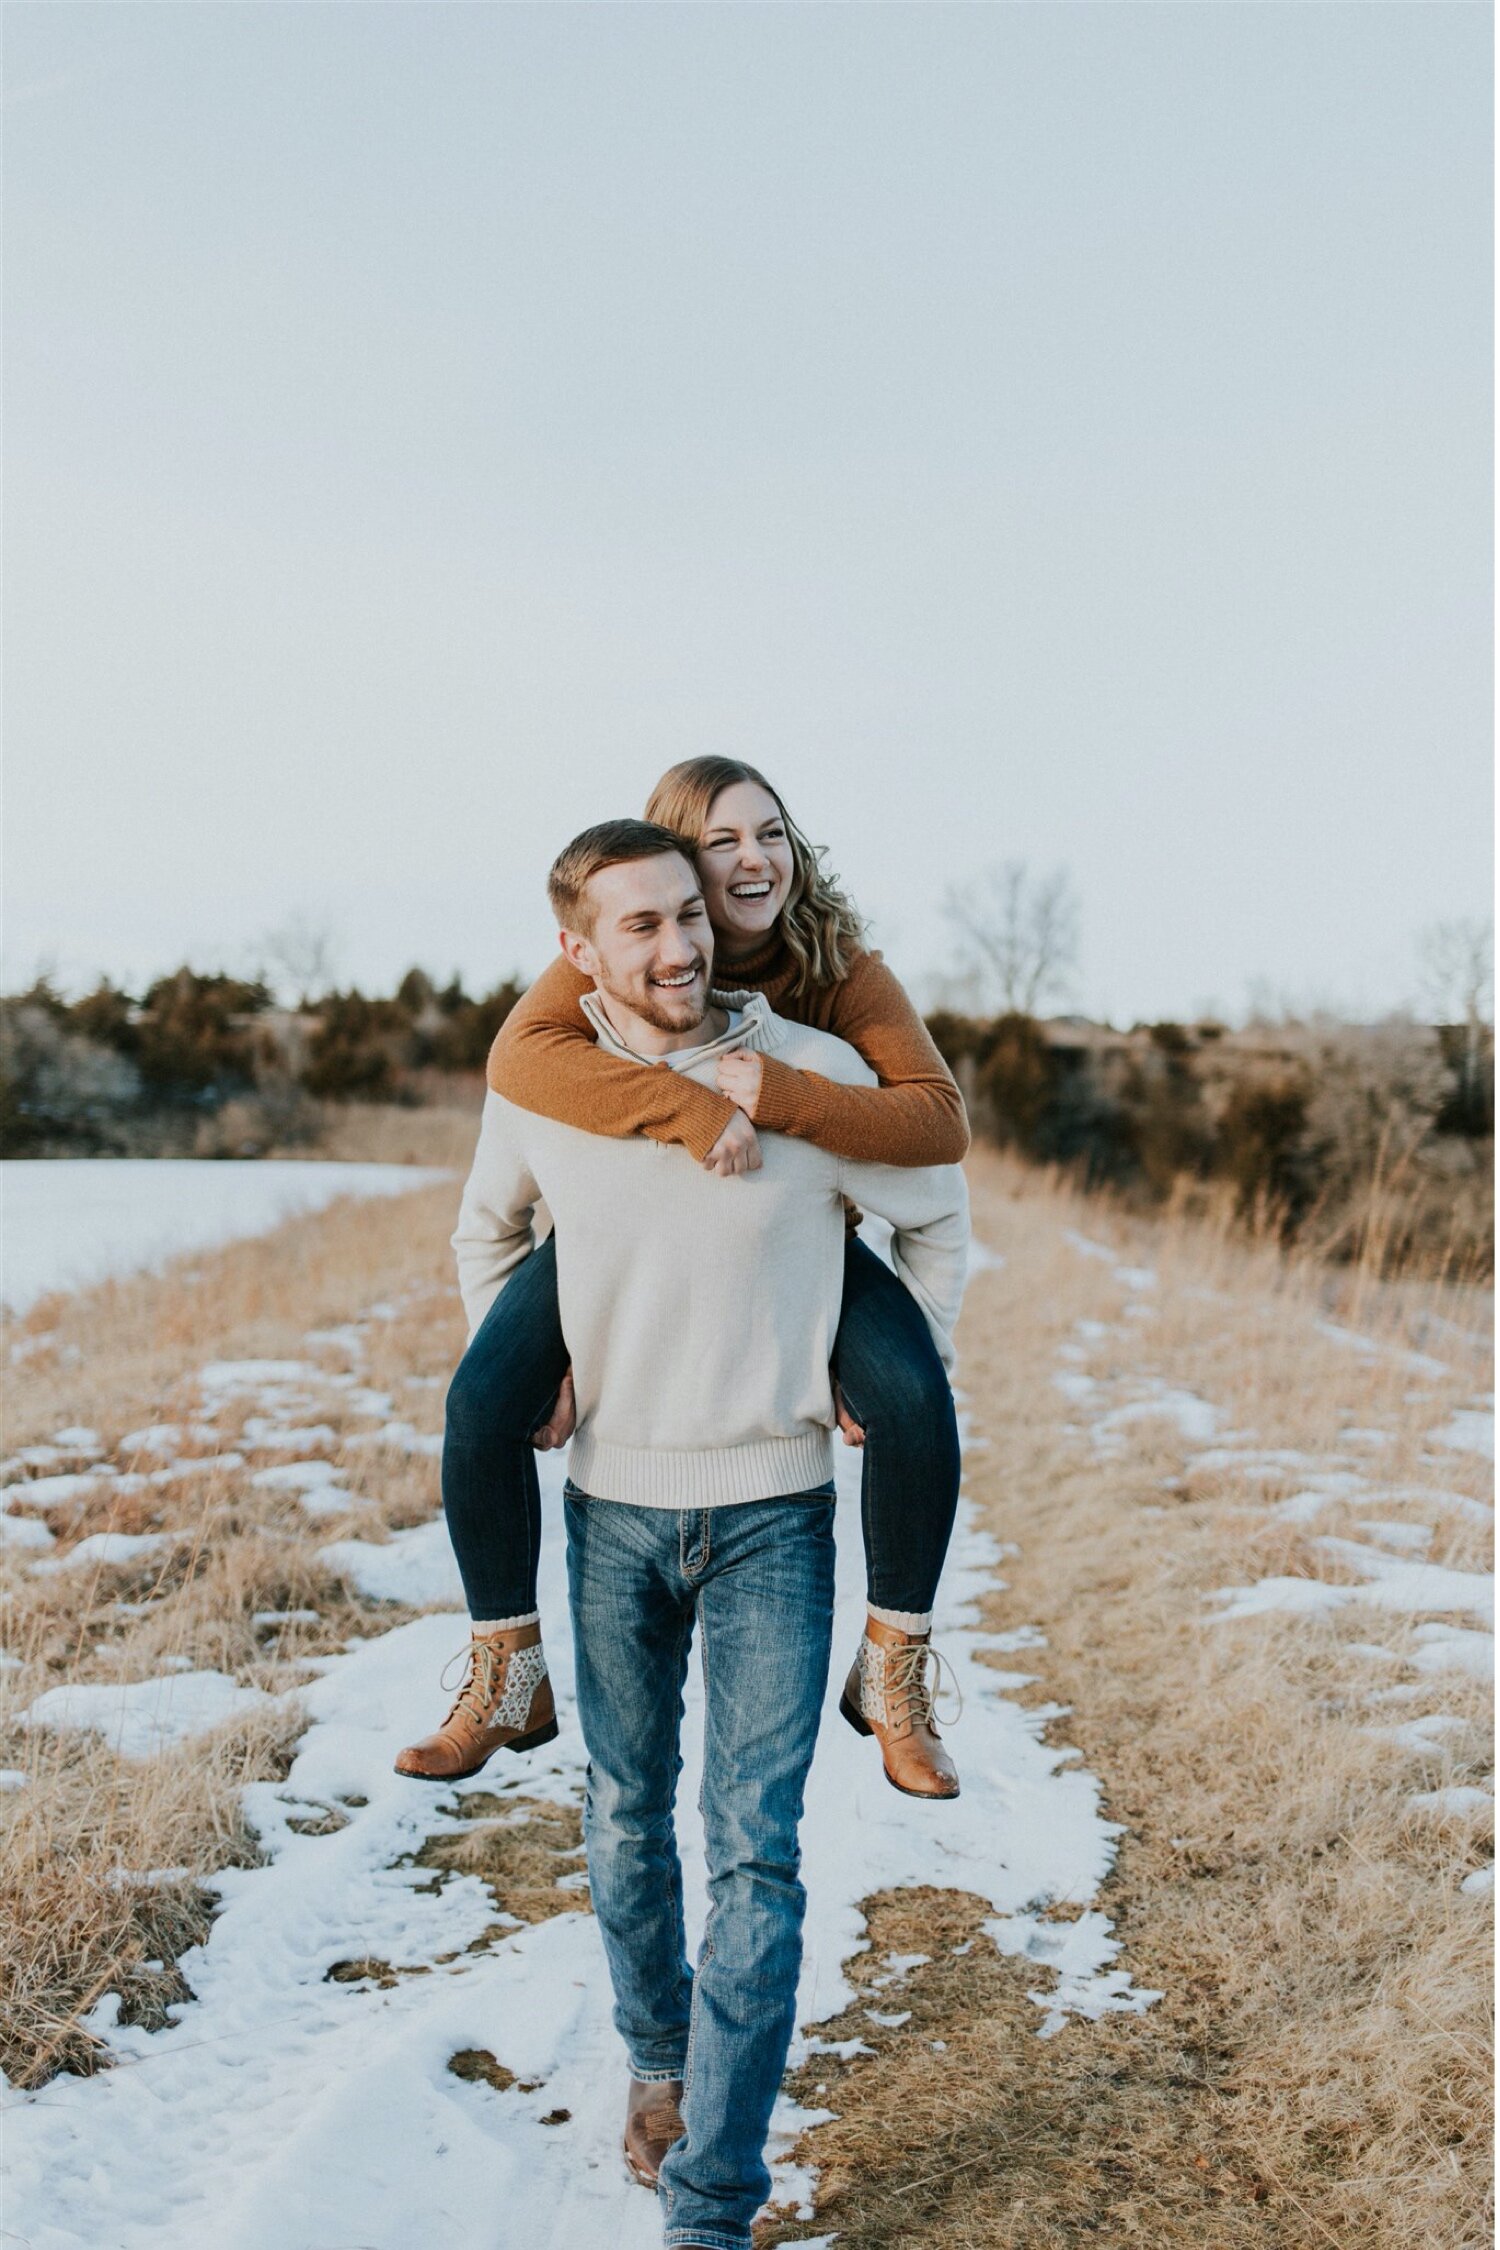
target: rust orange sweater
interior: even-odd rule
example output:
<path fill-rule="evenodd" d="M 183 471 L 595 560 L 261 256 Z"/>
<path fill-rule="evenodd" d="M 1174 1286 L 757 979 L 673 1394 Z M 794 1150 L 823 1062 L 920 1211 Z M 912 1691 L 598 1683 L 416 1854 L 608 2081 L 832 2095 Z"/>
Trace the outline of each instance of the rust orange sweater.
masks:
<path fill-rule="evenodd" d="M 761 991 L 778 1013 L 846 1039 L 877 1073 L 878 1087 L 847 1086 L 765 1056 L 756 1126 L 802 1138 L 845 1160 L 911 1166 L 960 1162 L 970 1137 L 961 1095 L 907 994 L 877 952 L 860 952 L 845 980 L 807 995 L 793 996 L 796 965 L 779 938 L 752 957 L 719 966 L 714 982 L 719 989 Z M 702 1161 L 734 1113 L 728 1098 L 675 1070 L 650 1070 L 601 1050 L 579 1002 L 591 984 L 560 957 L 545 970 L 505 1021 L 492 1046 L 486 1071 L 491 1089 L 523 1109 L 609 1137 L 645 1136 L 682 1145 Z"/>

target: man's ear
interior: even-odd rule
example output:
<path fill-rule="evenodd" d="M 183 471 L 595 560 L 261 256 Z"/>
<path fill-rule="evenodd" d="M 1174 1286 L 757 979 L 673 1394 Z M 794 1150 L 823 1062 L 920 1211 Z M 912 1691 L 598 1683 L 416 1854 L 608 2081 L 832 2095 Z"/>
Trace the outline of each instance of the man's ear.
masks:
<path fill-rule="evenodd" d="M 578 933 L 562 927 L 559 931 L 559 941 L 562 952 L 574 968 L 592 981 L 597 978 L 598 957 L 589 941 Z"/>

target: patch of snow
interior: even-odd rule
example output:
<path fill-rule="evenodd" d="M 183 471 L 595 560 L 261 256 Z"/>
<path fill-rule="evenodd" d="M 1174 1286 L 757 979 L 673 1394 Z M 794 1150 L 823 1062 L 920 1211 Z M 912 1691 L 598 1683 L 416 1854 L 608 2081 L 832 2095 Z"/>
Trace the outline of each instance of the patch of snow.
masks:
<path fill-rule="evenodd" d="M 407 1421 L 390 1421 L 376 1431 L 363 1433 L 346 1441 L 346 1450 L 383 1449 L 436 1458 L 441 1456 L 443 1445 L 442 1433 L 419 1432 Z"/>
<path fill-rule="evenodd" d="M 1344 1427 L 1338 1434 L 1343 1443 L 1358 1444 L 1376 1448 L 1386 1447 L 1393 1442 L 1391 1433 L 1382 1429 L 1357 1426 Z"/>
<path fill-rule="evenodd" d="M 1495 1670 L 1495 1644 L 1493 1634 L 1429 1621 L 1415 1628 L 1414 1639 L 1420 1644 L 1408 1661 L 1421 1672 L 1462 1671 L 1479 1678 L 1492 1678 Z"/>
<path fill-rule="evenodd" d="M 145 1481 L 154 1486 L 166 1486 L 188 1480 L 196 1476 L 228 1472 L 243 1466 L 244 1456 L 236 1450 L 210 1455 L 181 1458 L 163 1467 L 147 1473 Z"/>
<path fill-rule="evenodd" d="M 17 1791 L 29 1785 L 29 1776 L 20 1768 L 0 1768 L 0 1793 L 8 1793 Z"/>
<path fill-rule="evenodd" d="M 184 1443 L 185 1433 L 183 1425 L 170 1423 L 154 1423 L 124 1434 L 119 1442 L 118 1450 L 123 1453 L 146 1451 L 161 1454 L 175 1454 Z"/>
<path fill-rule="evenodd" d="M 23 1724 L 55 1730 L 86 1730 L 100 1733 L 119 1755 L 135 1761 L 149 1759 L 171 1744 L 208 1732 L 246 1712 L 267 1706 L 271 1700 L 258 1690 L 242 1687 L 221 1672 L 207 1670 L 182 1672 L 140 1682 L 99 1685 L 71 1684 L 45 1691 L 21 1716 Z"/>
<path fill-rule="evenodd" d="M 1063 1229 L 1063 1239 L 1076 1252 L 1083 1257 L 1102 1261 L 1114 1265 L 1117 1253 L 1109 1246 L 1098 1242 L 1073 1229 Z"/>
<path fill-rule="evenodd" d="M 161 1550 L 170 1543 L 168 1535 L 160 1532 L 132 1535 L 105 1531 L 85 1538 L 61 1557 L 48 1559 L 32 1566 L 34 1574 L 52 1574 L 90 1567 L 119 1567 Z"/>
<path fill-rule="evenodd" d="M 1490 1895 L 1494 1888 L 1494 1863 L 1474 1870 L 1463 1878 L 1460 1884 L 1460 1890 L 1469 1895 Z"/>
<path fill-rule="evenodd" d="M 114 1470 L 103 1468 L 86 1472 L 44 1476 L 22 1481 L 0 1489 L 0 1500 L 23 1498 L 30 1504 L 48 1508 L 69 1503 L 98 1490 L 115 1476 Z"/>
<path fill-rule="evenodd" d="M 1470 1409 L 1457 1410 L 1444 1427 L 1428 1432 L 1430 1442 L 1451 1450 L 1470 1452 L 1494 1461 L 1494 1415 L 1492 1409 Z"/>
<path fill-rule="evenodd" d="M 1410 1613 L 1424 1610 L 1465 1612 L 1493 1618 L 1493 1574 L 1461 1571 L 1426 1562 L 1405 1560 L 1352 1541 L 1324 1535 L 1313 1543 L 1336 1561 L 1364 1574 L 1377 1584 L 1362 1591 L 1362 1598 L 1383 1606 Z"/>
<path fill-rule="evenodd" d="M 1273 1612 L 1313 1612 L 1359 1603 L 1408 1614 L 1430 1611 L 1493 1615 L 1493 1577 L 1489 1574 L 1458 1571 L 1430 1563 L 1406 1559 L 1351 1541 L 1325 1536 L 1313 1543 L 1332 1559 L 1360 1572 L 1368 1582 L 1362 1585 L 1332 1584 L 1320 1580 L 1283 1576 L 1268 1577 L 1246 1587 L 1216 1589 L 1207 1597 L 1225 1605 L 1211 1621 L 1215 1623 Z"/>
<path fill-rule="evenodd" d="M 1320 1466 L 1317 1456 L 1295 1449 L 1281 1449 L 1227 1444 L 1191 1455 L 1187 1467 L 1193 1471 L 1233 1471 L 1241 1475 L 1260 1477 L 1269 1481 L 1287 1471 L 1315 1470 Z"/>
<path fill-rule="evenodd" d="M 1155 1288 L 1158 1277 L 1152 1268 L 1121 1265 L 1114 1268 L 1115 1278 L 1132 1291 L 1146 1291 Z"/>
<path fill-rule="evenodd" d="M 1121 1951 L 1108 1918 L 1093 1909 L 1065 1923 L 1048 1922 L 1035 1912 L 1018 1912 L 983 1925 L 1001 1954 L 1024 1957 L 1056 1973 L 1056 1987 L 1028 1992 L 1028 1998 L 1045 2012 L 1039 2035 L 1050 2038 L 1063 2028 L 1069 2013 L 1094 2021 L 1111 2012 L 1141 2013 L 1162 1994 L 1133 1986 L 1127 1972 L 1108 1967 Z"/>
<path fill-rule="evenodd" d="M 0 1548 L 35 1550 L 48 1548 L 55 1544 L 55 1536 L 45 1522 L 35 1518 L 17 1516 L 7 1511 L 0 1511 Z"/>
<path fill-rule="evenodd" d="M 1432 1527 L 1380 1520 L 1361 1520 L 1356 1527 L 1387 1548 L 1414 1554 L 1423 1554 L 1430 1544 L 1433 1536 Z"/>
<path fill-rule="evenodd" d="M 367 1599 L 393 1601 L 421 1607 L 442 1603 L 463 1603 L 462 1588 L 444 1521 L 440 1518 L 412 1529 L 398 1532 L 384 1545 L 352 1539 L 319 1549 L 319 1560 Z"/>
<path fill-rule="evenodd" d="M 1326 1320 L 1318 1320 L 1313 1323 L 1315 1331 L 1325 1339 L 1367 1358 L 1386 1358 L 1420 1373 L 1443 1375 L 1451 1372 L 1447 1364 L 1428 1355 L 1379 1341 Z"/>
<path fill-rule="evenodd" d="M 351 1359 L 364 1358 L 367 1347 L 363 1328 L 359 1323 L 351 1322 L 307 1332 L 303 1341 L 312 1346 L 341 1350 Z"/>
<path fill-rule="evenodd" d="M 1468 1817 L 1493 1810 L 1494 1800 L 1490 1792 L 1478 1787 L 1466 1785 L 1452 1785 L 1411 1795 L 1406 1802 L 1411 1810 L 1432 1813 L 1441 1817 Z"/>
<path fill-rule="evenodd" d="M 1218 1410 L 1207 1401 L 1188 1391 L 1161 1386 L 1149 1396 L 1112 1409 L 1093 1423 L 1092 1434 L 1095 1447 L 1107 1450 L 1119 1431 L 1138 1422 L 1165 1419 L 1175 1422 L 1182 1436 L 1191 1442 L 1201 1443 L 1213 1436 L 1219 1420 Z"/>
<path fill-rule="evenodd" d="M 246 1419 L 243 1432 L 244 1442 L 257 1450 L 294 1450 L 306 1447 L 338 1444 L 338 1433 L 327 1422 L 298 1427 L 288 1427 L 264 1416 L 251 1416 Z"/>
<path fill-rule="evenodd" d="M 1443 1739 L 1465 1731 L 1466 1722 L 1455 1714 L 1429 1713 L 1396 1726 L 1372 1730 L 1399 1746 L 1420 1752 L 1439 1748 Z"/>
<path fill-rule="evenodd" d="M 321 1622 L 320 1612 L 309 1607 L 285 1610 L 265 1610 L 252 1613 L 252 1625 L 259 1630 L 289 1624 L 305 1624 L 315 1626 Z"/>
<path fill-rule="evenodd" d="M 108 1159 L 9 1160 L 0 1165 L 0 1197 L 4 1221 L 3 1301 L 18 1313 L 51 1291 L 75 1289 L 158 1265 L 174 1255 L 268 1232 L 290 1217 L 322 1209 L 341 1196 L 382 1197 L 410 1192 L 453 1175 L 431 1168 L 327 1162 Z"/>
<path fill-rule="evenodd" d="M 868 2020 L 879 2026 L 887 2028 L 897 2028 L 910 2020 L 912 2011 L 908 2010 L 895 2013 L 886 2013 L 867 2008 L 864 2012 Z"/>
<path fill-rule="evenodd" d="M 198 1377 L 200 1388 L 206 1391 L 233 1394 L 259 1390 L 267 1386 L 285 1386 L 322 1380 L 322 1371 L 310 1362 L 298 1360 L 273 1360 L 211 1361 L 200 1369 Z"/>
<path fill-rule="evenodd" d="M 1065 1396 L 1075 1403 L 1082 1404 L 1092 1399 L 1097 1394 L 1098 1386 L 1094 1378 L 1086 1374 L 1064 1370 L 1056 1370 L 1051 1379 L 1054 1387 Z"/>

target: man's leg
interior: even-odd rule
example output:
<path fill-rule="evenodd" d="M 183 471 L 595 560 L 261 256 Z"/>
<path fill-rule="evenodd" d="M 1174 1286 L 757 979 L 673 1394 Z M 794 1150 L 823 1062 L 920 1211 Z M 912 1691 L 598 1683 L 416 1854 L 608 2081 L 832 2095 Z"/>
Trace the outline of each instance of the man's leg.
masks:
<path fill-rule="evenodd" d="M 565 1509 L 579 1720 L 589 1754 L 585 1833 L 592 1901 L 605 1946 L 615 1997 L 614 2019 L 636 2080 L 681 2081 L 688 2049 L 692 1979 L 685 1952 L 681 1875 L 672 1816 L 681 1761 L 682 1692 L 693 1625 L 693 1594 L 680 1577 L 678 1513 L 579 1497 L 569 1485 Z"/>
<path fill-rule="evenodd" d="M 666 2244 L 746 2250 L 753 2217 L 770 2187 L 763 2148 L 794 2025 L 805 1896 L 799 1877 L 798 1825 L 821 1712 L 830 1654 L 834 1558 L 832 1487 L 825 1492 L 700 1511 L 682 1517 L 684 1574 L 698 1583 L 706 1694 L 703 1804 L 711 1907 L 694 1985 L 683 2111 L 686 2131 L 660 2167 Z"/>

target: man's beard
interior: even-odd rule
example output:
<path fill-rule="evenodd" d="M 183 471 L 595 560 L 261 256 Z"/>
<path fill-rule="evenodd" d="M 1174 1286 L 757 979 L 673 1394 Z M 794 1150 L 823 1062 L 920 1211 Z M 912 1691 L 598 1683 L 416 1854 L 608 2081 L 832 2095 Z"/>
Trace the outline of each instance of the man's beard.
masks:
<path fill-rule="evenodd" d="M 697 965 L 704 975 L 695 1004 L 696 1013 L 683 1014 L 683 994 L 692 988 L 685 988 L 677 997 L 678 1013 L 670 1013 L 671 999 L 643 977 L 637 989 L 627 991 L 608 981 L 601 971 L 596 978 L 604 994 L 657 1030 L 671 1034 L 694 1028 L 701 1024 L 708 1012 L 710 965 L 705 957 L 699 955 Z"/>

